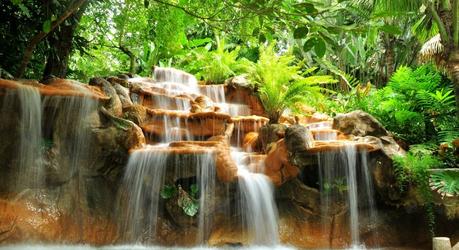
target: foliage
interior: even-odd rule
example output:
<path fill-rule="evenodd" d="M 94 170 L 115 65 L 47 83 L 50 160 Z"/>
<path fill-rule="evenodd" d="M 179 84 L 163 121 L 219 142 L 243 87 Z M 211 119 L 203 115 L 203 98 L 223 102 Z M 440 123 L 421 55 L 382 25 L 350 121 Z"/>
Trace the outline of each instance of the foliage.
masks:
<path fill-rule="evenodd" d="M 436 172 L 431 175 L 431 187 L 435 189 L 443 196 L 459 196 L 459 172 L 447 171 L 443 171 L 441 172 Z"/>
<path fill-rule="evenodd" d="M 427 192 L 431 192 L 429 186 L 428 188 L 429 178 L 430 175 L 428 170 L 431 168 L 438 167 L 441 163 L 437 158 L 429 155 L 417 154 L 410 152 L 404 157 L 396 157 L 394 160 L 396 174 L 400 187 L 401 185 L 402 192 L 407 185 L 413 184 L 419 187 L 423 193 L 427 187 Z"/>
<path fill-rule="evenodd" d="M 169 199 L 173 197 L 177 194 L 178 191 L 176 187 L 172 185 L 165 185 L 161 191 L 160 192 L 160 196 L 164 199 Z"/>
<path fill-rule="evenodd" d="M 459 123 L 455 115 L 454 97 L 451 82 L 431 65 L 427 64 L 414 69 L 407 67 L 400 67 L 392 77 L 386 87 L 376 90 L 374 86 L 357 83 L 348 94 L 338 93 L 333 100 L 327 101 L 323 105 L 318 105 L 320 110 L 333 114 L 347 112 L 358 109 L 368 112 L 374 116 L 389 130 L 398 138 L 403 140 L 410 144 L 420 144 L 428 141 L 441 142 L 450 142 L 459 135 L 458 131 Z"/>
<path fill-rule="evenodd" d="M 160 192 L 160 196 L 164 199 L 177 199 L 177 205 L 182 209 L 185 214 L 192 217 L 196 215 L 199 210 L 198 193 L 198 188 L 196 184 L 191 184 L 188 192 L 183 189 L 180 184 L 179 186 L 171 185 L 165 185 Z"/>
<path fill-rule="evenodd" d="M 276 123 L 286 109 L 294 109 L 299 104 L 306 103 L 310 100 L 322 97 L 322 92 L 327 91 L 320 85 L 337 82 L 330 76 L 311 76 L 305 77 L 299 74 L 298 75 L 299 65 L 293 65 L 294 61 L 294 57 L 288 53 L 283 55 L 277 55 L 274 50 L 274 44 L 266 47 L 260 47 L 260 57 L 258 62 L 252 65 L 248 75 L 251 82 L 258 87 L 258 90 L 261 101 L 272 123 Z"/>
<path fill-rule="evenodd" d="M 205 80 L 209 83 L 222 83 L 230 77 L 247 72 L 249 62 L 245 58 L 240 59 L 239 56 L 240 47 L 238 46 L 231 50 L 225 47 L 225 40 L 217 37 L 216 42 L 216 50 L 210 50 L 212 44 L 210 43 L 203 47 L 199 47 L 189 51 L 187 54 L 178 56 L 178 62 L 179 68 L 181 68 L 188 72 L 192 73 L 199 79 Z M 198 42 L 206 42 L 211 41 L 210 39 L 203 39 Z M 196 45 L 196 41 L 193 41 Z"/>

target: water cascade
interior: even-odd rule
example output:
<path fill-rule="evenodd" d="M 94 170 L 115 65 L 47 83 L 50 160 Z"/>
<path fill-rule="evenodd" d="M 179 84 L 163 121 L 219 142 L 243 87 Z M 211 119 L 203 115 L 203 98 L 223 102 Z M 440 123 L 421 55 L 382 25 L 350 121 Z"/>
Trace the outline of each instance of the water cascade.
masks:
<path fill-rule="evenodd" d="M 345 144 L 338 150 L 334 151 L 322 152 L 318 154 L 319 174 L 321 201 L 323 209 L 322 213 L 326 216 L 334 218 L 344 211 L 348 210 L 349 216 L 349 230 L 351 238 L 351 243 L 353 247 L 358 247 L 361 245 L 359 231 L 361 226 L 360 223 L 361 211 L 368 211 L 369 215 L 369 224 L 370 228 L 376 219 L 376 212 L 373 193 L 373 183 L 367 163 L 367 152 L 364 150 L 358 150 L 356 146 L 351 142 L 341 142 Z"/>
<path fill-rule="evenodd" d="M 116 95 L 118 83 L 103 79 L 105 85 L 88 86 L 64 80 L 30 87 L 19 85 L 0 93 L 3 98 L 1 118 L 13 117 L 19 125 L 2 123 L 0 132 L 3 137 L 10 129 L 18 139 L 11 148 L 0 145 L 0 154 L 9 155 L 12 151 L 15 156 L 5 160 L 6 164 L 0 165 L 1 171 L 17 164 L 18 173 L 8 173 L 16 187 L 0 199 L 0 207 L 4 206 L 3 197 L 14 196 L 26 189 L 43 189 L 43 199 L 53 204 L 55 211 L 49 220 L 47 216 L 39 217 L 47 223 L 55 223 L 48 234 L 45 222 L 29 230 L 30 225 L 19 220 L 21 231 L 34 230 L 39 237 L 49 237 L 42 241 L 54 243 L 50 238 L 62 235 L 56 242 L 85 243 L 96 245 L 128 244 L 129 248 L 140 245 L 170 247 L 214 247 L 243 246 L 267 248 L 276 248 L 290 240 L 302 247 L 365 247 L 369 233 L 378 219 L 375 203 L 372 177 L 375 171 L 367 164 L 367 156 L 373 146 L 333 128 L 331 119 L 315 122 L 297 119 L 286 120 L 285 124 L 269 124 L 269 118 L 255 115 L 259 102 L 233 103 L 252 96 L 240 89 L 228 91 L 228 85 L 200 85 L 191 74 L 171 68 L 155 67 L 153 79 L 142 77 L 123 79 L 126 99 L 132 98 L 132 102 L 113 104 L 115 99 L 108 89 L 113 88 Z M 20 198 L 13 201 L 13 210 L 21 202 Z M 3 219 L 7 209 L 0 214 L 0 226 Z M 108 238 L 99 240 L 99 233 Z M 47 206 L 42 201 L 39 206 Z"/>
<path fill-rule="evenodd" d="M 15 109 L 15 105 L 18 106 L 19 114 L 18 118 L 19 122 L 18 132 L 19 144 L 17 148 L 15 156 L 17 163 L 17 171 L 14 179 L 15 183 L 11 183 L 10 186 L 13 190 L 18 191 L 28 188 L 37 188 L 44 184 L 43 174 L 44 176 L 43 161 L 41 149 L 42 143 L 42 134 L 41 125 L 42 121 L 41 102 L 41 98 L 37 88 L 25 85 L 18 84 L 16 89 L 7 90 L 3 102 L 2 109 L 0 115 L 2 121 L 12 119 L 10 112 Z"/>
<path fill-rule="evenodd" d="M 273 185 L 265 174 L 251 172 L 248 166 L 246 157 L 248 157 L 247 153 L 239 151 L 235 148 L 233 148 L 231 154 L 232 158 L 236 163 L 238 168 L 239 186 L 242 198 L 241 202 L 243 224 L 247 231 L 250 244 L 257 245 L 275 246 L 279 244 L 278 225 L 278 219 L 277 210 L 273 195 L 274 189 Z"/>

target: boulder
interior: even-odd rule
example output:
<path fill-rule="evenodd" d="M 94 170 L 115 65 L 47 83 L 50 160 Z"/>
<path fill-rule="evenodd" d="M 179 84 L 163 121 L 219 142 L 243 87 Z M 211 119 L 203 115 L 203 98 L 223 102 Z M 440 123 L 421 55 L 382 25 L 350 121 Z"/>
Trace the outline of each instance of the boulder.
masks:
<path fill-rule="evenodd" d="M 147 108 L 146 108 L 143 106 L 138 104 L 134 104 L 130 106 L 129 106 L 124 109 L 124 115 L 123 113 L 124 118 L 133 122 L 137 125 L 141 126 L 146 119 L 147 117 Z"/>
<path fill-rule="evenodd" d="M 306 127 L 299 125 L 295 125 L 287 128 L 285 132 L 285 140 L 287 148 L 289 152 L 294 152 L 299 151 L 310 148 L 314 146 L 314 138 L 311 132 Z"/>
<path fill-rule="evenodd" d="M 227 103 L 235 103 L 244 104 L 248 105 L 251 111 L 251 114 L 261 116 L 266 116 L 264 108 L 258 96 L 250 83 L 246 79 L 244 76 L 236 76 L 225 81 L 226 86 L 225 96 Z"/>
<path fill-rule="evenodd" d="M 389 133 L 374 117 L 367 113 L 359 110 L 344 114 L 339 114 L 334 117 L 333 128 L 339 130 L 345 134 L 351 134 L 357 136 L 376 136 L 374 137 L 388 136 Z"/>
<path fill-rule="evenodd" d="M 133 103 L 130 98 L 129 91 L 129 89 L 117 83 L 113 84 L 113 86 L 115 89 L 120 99 L 122 106 L 123 109 L 129 107 L 133 105 Z"/>
<path fill-rule="evenodd" d="M 299 175 L 300 171 L 297 167 L 291 164 L 288 158 L 288 152 L 286 144 L 283 138 L 273 145 L 271 149 L 268 153 L 265 162 L 265 175 L 267 175 L 276 186 L 280 186 L 287 181 L 293 179 Z"/>
<path fill-rule="evenodd" d="M 258 132 L 259 132 L 259 137 L 262 147 L 263 151 L 266 152 L 269 150 L 269 145 L 272 143 L 276 142 L 281 139 L 284 138 L 285 134 L 285 129 L 286 131 L 287 126 L 282 124 L 268 124 L 266 125 L 261 127 Z"/>
<path fill-rule="evenodd" d="M 105 103 L 105 106 L 109 112 L 118 117 L 122 116 L 122 103 L 119 96 L 118 95 L 116 89 L 107 81 L 104 79 L 100 78 L 99 77 L 98 82 L 103 91 L 110 99 L 109 101 Z"/>

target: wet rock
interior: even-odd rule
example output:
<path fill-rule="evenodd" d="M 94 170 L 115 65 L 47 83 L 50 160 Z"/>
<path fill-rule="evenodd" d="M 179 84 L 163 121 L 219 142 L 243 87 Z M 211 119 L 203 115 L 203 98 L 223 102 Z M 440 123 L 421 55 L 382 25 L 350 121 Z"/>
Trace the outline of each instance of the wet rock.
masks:
<path fill-rule="evenodd" d="M 90 80 L 90 84 L 95 85 L 101 87 L 104 92 L 110 99 L 109 101 L 105 103 L 105 108 L 106 106 L 107 110 L 113 114 L 118 117 L 122 115 L 122 104 L 120 98 L 117 93 L 116 89 L 106 80 L 102 78 L 93 78 Z"/>
<path fill-rule="evenodd" d="M 351 134 L 357 136 L 366 136 L 368 135 L 377 137 L 384 136 L 388 136 L 389 132 L 372 116 L 369 114 L 359 110 L 344 114 L 340 114 L 334 117 L 333 128 L 339 130 L 345 134 Z"/>
<path fill-rule="evenodd" d="M 314 188 L 309 187 L 304 184 L 297 178 L 294 178 L 284 183 L 281 187 L 276 190 L 276 198 L 279 200 L 287 200 L 293 202 L 297 205 L 308 211 L 309 213 L 319 215 L 321 211 L 320 202 L 320 194 L 318 190 Z"/>
<path fill-rule="evenodd" d="M 229 115 L 217 112 L 211 112 L 189 113 L 180 111 L 155 109 L 147 109 L 147 119 L 141 126 L 144 132 L 157 137 L 160 137 L 164 136 L 169 128 L 164 124 L 164 119 L 168 119 L 178 122 L 183 129 L 177 132 L 183 136 L 187 133 L 193 136 L 211 137 L 212 136 L 225 134 L 226 129 L 231 118 Z"/>
<path fill-rule="evenodd" d="M 24 243 L 25 239 L 30 242 L 39 242 L 52 244 L 61 243 L 71 243 L 76 244 L 80 242 L 97 245 L 113 244 L 117 238 L 115 225 L 104 219 L 92 217 L 90 214 L 69 214 L 62 210 L 52 202 L 48 201 L 40 195 L 38 199 L 32 196 L 13 201 L 0 200 L 0 244 L 17 244 Z"/>
<path fill-rule="evenodd" d="M 124 118 L 131 121 L 140 126 L 146 119 L 147 117 L 147 109 L 143 106 L 138 104 L 134 104 L 130 106 L 129 106 L 124 109 L 124 115 L 123 113 Z"/>
<path fill-rule="evenodd" d="M 286 131 L 287 126 L 282 124 L 268 124 L 266 125 L 261 127 L 258 132 L 259 132 L 259 137 L 262 147 L 263 151 L 265 151 L 269 150 L 269 145 L 274 142 L 276 142 L 281 139 L 284 138 L 285 134 L 285 129 Z"/>
<path fill-rule="evenodd" d="M 267 175 L 276 186 L 280 186 L 287 181 L 293 179 L 299 175 L 300 171 L 297 167 L 291 164 L 289 160 L 287 147 L 285 143 L 284 139 L 282 139 L 276 142 L 268 153 L 265 162 L 265 175 Z"/>
<path fill-rule="evenodd" d="M 310 148 L 314 146 L 314 139 L 312 133 L 306 127 L 299 125 L 289 126 L 285 131 L 285 141 L 288 151 L 293 153 L 299 151 Z"/>
<path fill-rule="evenodd" d="M 258 136 L 259 136 L 257 132 L 248 132 L 244 137 L 243 143 L 243 147 L 246 151 L 251 152 L 257 152 L 261 151 L 261 145 L 260 145 Z"/>
<path fill-rule="evenodd" d="M 264 108 L 259 98 L 255 93 L 255 90 L 251 87 L 252 85 L 246 80 L 244 76 L 236 76 L 225 81 L 226 86 L 225 97 L 227 102 L 231 103 L 235 103 L 244 104 L 248 105 L 251 111 L 251 114 L 261 116 L 266 116 Z"/>
<path fill-rule="evenodd" d="M 115 89 L 120 99 L 122 106 L 123 110 L 124 109 L 133 105 L 133 103 L 130 98 L 129 91 L 129 89 L 117 83 L 113 84 L 113 86 Z"/>
<path fill-rule="evenodd" d="M 205 112 L 213 112 L 215 109 L 213 105 L 213 103 L 211 99 L 205 96 L 198 96 L 192 101 L 191 102 L 191 108 L 190 112 L 194 113 Z"/>
<path fill-rule="evenodd" d="M 117 77 L 108 77 L 106 80 L 112 84 L 114 85 L 118 84 L 126 88 L 129 88 L 130 86 L 128 79 L 129 79 L 129 76 L 125 75 L 120 75 Z"/>

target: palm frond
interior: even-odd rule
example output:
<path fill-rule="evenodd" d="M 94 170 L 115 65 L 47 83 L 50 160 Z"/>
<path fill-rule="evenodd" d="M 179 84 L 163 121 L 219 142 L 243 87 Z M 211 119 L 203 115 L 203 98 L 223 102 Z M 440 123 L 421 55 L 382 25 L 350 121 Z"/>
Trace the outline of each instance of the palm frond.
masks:
<path fill-rule="evenodd" d="M 426 62 L 430 61 L 439 62 L 443 60 L 444 46 L 441 42 L 441 38 L 439 34 L 437 34 L 426 42 L 423 45 L 419 53 L 418 58 L 420 62 Z"/>

